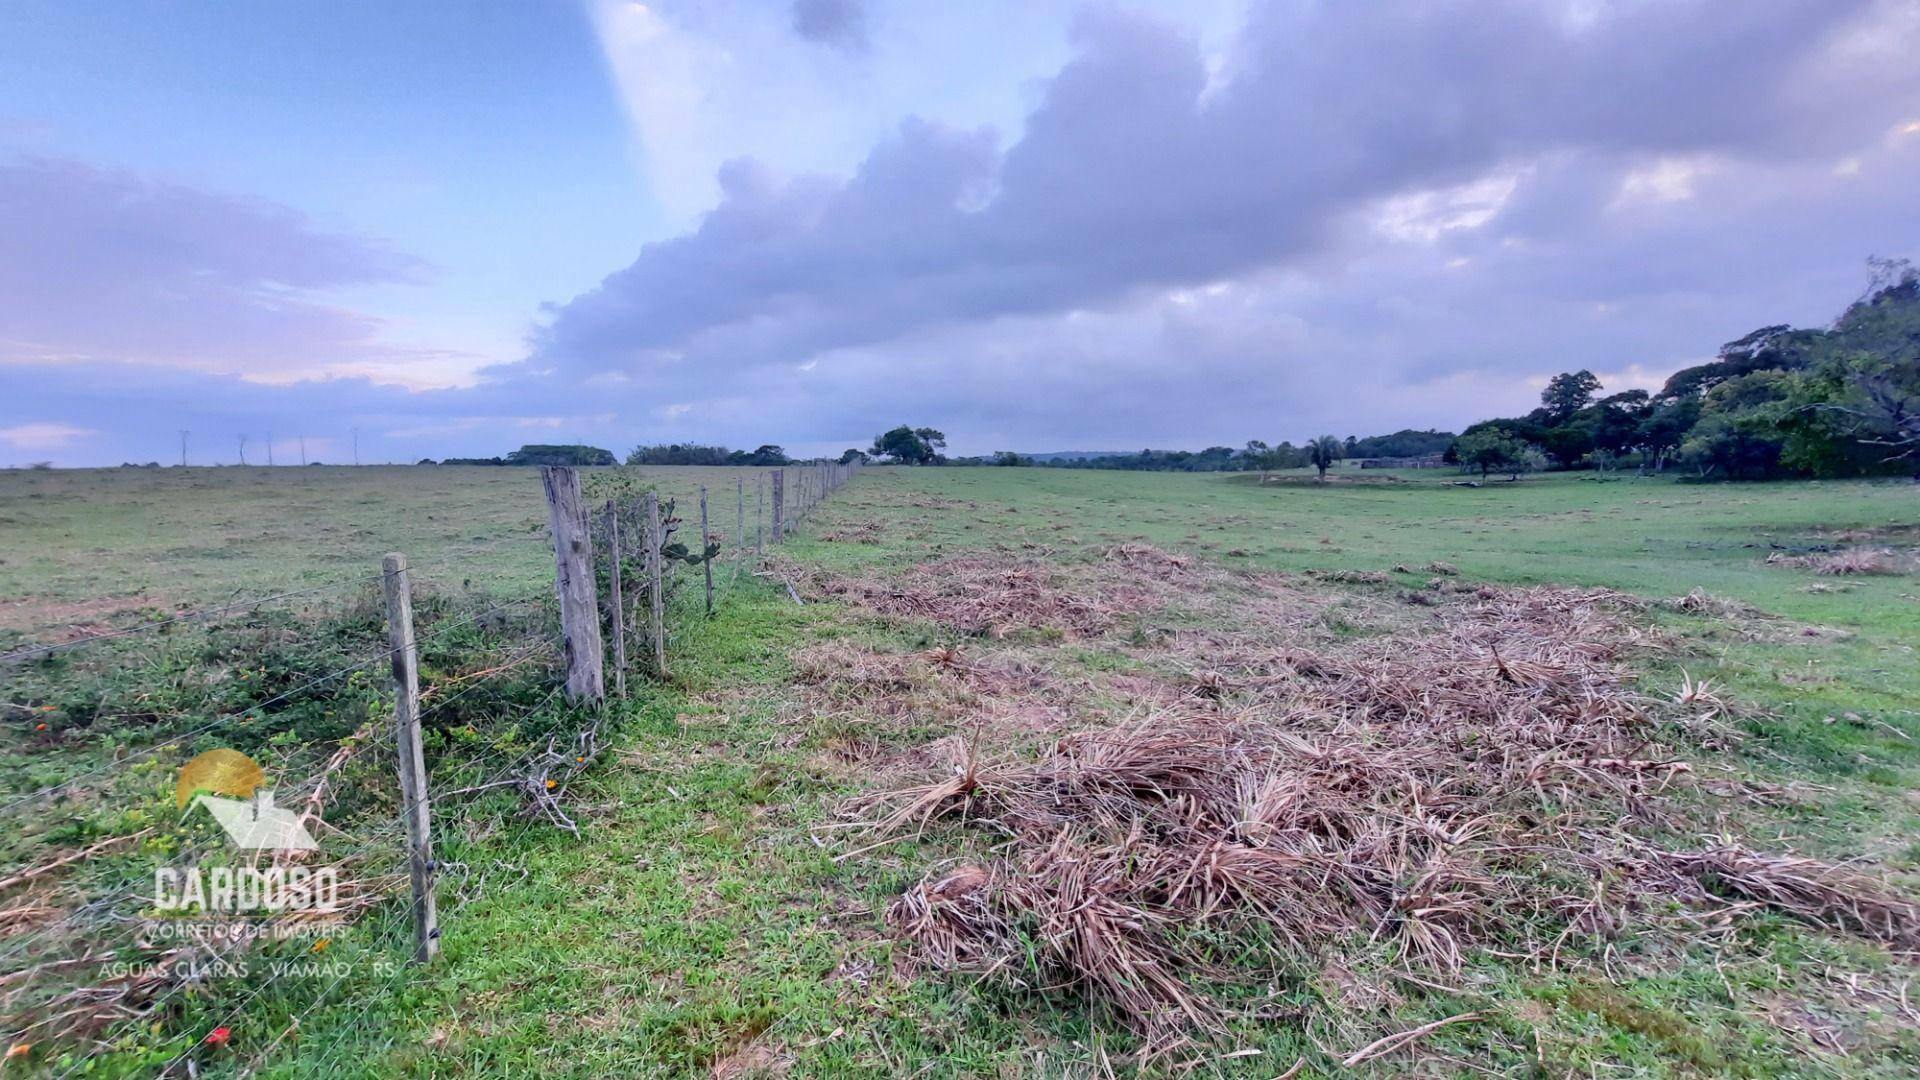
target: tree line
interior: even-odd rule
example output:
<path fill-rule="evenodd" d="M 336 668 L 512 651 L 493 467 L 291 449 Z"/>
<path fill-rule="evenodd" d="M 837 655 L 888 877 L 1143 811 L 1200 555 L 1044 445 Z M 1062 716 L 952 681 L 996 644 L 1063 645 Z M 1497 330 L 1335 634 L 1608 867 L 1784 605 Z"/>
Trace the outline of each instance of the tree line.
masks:
<path fill-rule="evenodd" d="M 1485 473 L 1543 467 L 1612 469 L 1628 463 L 1650 472 L 1677 466 L 1703 478 L 1846 477 L 1909 471 L 1920 465 L 1920 275 L 1907 260 L 1870 260 L 1872 278 L 1866 292 L 1825 329 L 1797 329 L 1785 324 L 1766 326 L 1722 346 L 1714 360 L 1675 372 L 1657 393 L 1634 389 L 1601 397 L 1602 382 L 1587 370 L 1557 374 L 1542 391 L 1540 407 L 1523 416 L 1485 420 L 1466 429 L 1449 451 L 1450 459 Z"/>
<path fill-rule="evenodd" d="M 1636 467 L 1652 473 L 1677 466 L 1700 478 L 1837 477 L 1914 472 L 1920 480 L 1920 273 L 1906 259 L 1869 259 L 1870 279 L 1866 292 L 1825 329 L 1769 325 L 1722 346 L 1714 360 L 1676 372 L 1656 394 L 1638 388 L 1606 395 L 1600 379 L 1588 370 L 1560 373 L 1548 381 L 1537 408 L 1522 416 L 1482 420 L 1459 433 L 1407 430 L 1369 438 L 1319 436 L 1300 445 L 1252 440 L 1242 446 L 1040 458 L 1011 451 L 949 459 L 937 453 L 945 438 L 932 429 L 901 426 L 876 438 L 871 456 L 899 463 L 1163 471 L 1275 471 L 1314 467 L 1322 477 L 1340 458 L 1434 458 L 1482 475 L 1501 474 L 1514 478 L 1533 470 Z"/>

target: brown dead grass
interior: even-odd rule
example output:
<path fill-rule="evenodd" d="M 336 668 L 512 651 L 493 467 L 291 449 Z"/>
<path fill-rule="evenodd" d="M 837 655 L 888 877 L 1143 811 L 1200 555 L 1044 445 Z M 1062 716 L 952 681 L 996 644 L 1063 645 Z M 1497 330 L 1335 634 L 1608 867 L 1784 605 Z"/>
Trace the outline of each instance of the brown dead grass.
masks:
<path fill-rule="evenodd" d="M 1776 552 L 1764 560 L 1770 565 L 1809 569 L 1818 574 L 1829 576 L 1850 576 L 1895 574 L 1900 572 L 1894 553 L 1889 549 L 1863 548 L 1851 548 L 1837 552 L 1792 556 Z"/>
<path fill-rule="evenodd" d="M 894 579 L 860 578 L 813 572 L 805 576 L 806 587 L 813 592 L 853 602 L 891 617 L 928 620 L 969 635 L 1001 639 L 1020 631 L 1048 631 L 1075 637 L 1099 636 L 1113 627 L 1125 608 L 1129 597 L 1093 597 L 1071 587 L 1059 571 L 994 555 L 966 555 L 925 563 Z"/>
<path fill-rule="evenodd" d="M 1035 989 L 1076 991 L 1110 1006 L 1164 1051 L 1221 1016 L 1196 983 L 1236 977 L 1201 955 L 1193 930 L 1271 945 L 1273 963 L 1311 962 L 1358 938 L 1390 943 L 1411 966 L 1455 971 L 1473 949 L 1491 947 L 1561 964 L 1572 941 L 1612 938 L 1632 926 L 1697 927 L 1662 915 L 1673 899 L 1733 913 L 1763 907 L 1889 943 L 1912 942 L 1920 909 L 1868 874 L 1727 845 L 1672 853 L 1655 842 L 1688 828 L 1695 769 L 1671 742 L 1675 706 L 1639 695 L 1626 662 L 1635 654 L 1671 649 L 1672 640 L 1636 623 L 1648 602 L 1610 590 L 1463 586 L 1429 590 L 1434 607 L 1396 610 L 1397 632 L 1350 640 L 1315 633 L 1313 598 L 1284 584 L 1239 581 L 1231 599 L 1247 628 L 1168 639 L 1162 651 L 1186 668 L 1174 701 L 1143 716 L 1063 734 L 1038 756 L 995 751 L 979 732 L 941 742 L 931 770 L 890 782 L 847 807 L 869 837 L 956 827 L 994 844 L 995 861 L 932 874 L 893 903 L 887 921 L 934 966 L 965 969 Z M 1124 575 L 1194 573 L 1182 586 L 1200 594 L 1226 581 L 1201 568 L 1158 565 L 1148 552 L 1113 550 L 1103 562 L 1132 587 L 1165 596 Z M 944 653 L 905 661 L 952 674 L 979 659 Z M 1716 723 L 1716 711 L 1689 708 L 1689 732 Z M 998 608 L 963 589 L 967 611 Z M 918 593 L 904 608 L 922 614 L 934 603 Z M 1257 596 L 1277 618 L 1270 627 L 1258 619 Z"/>

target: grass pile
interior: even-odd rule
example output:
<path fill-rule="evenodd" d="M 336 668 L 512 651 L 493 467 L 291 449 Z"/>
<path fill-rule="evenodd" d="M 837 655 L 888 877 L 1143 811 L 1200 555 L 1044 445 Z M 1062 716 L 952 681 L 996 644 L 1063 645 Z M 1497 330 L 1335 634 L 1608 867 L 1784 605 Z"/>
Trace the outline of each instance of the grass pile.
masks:
<path fill-rule="evenodd" d="M 852 601 L 894 618 L 927 620 L 967 635 L 1001 639 L 1024 632 L 1079 638 L 1099 636 L 1113 628 L 1125 615 L 1151 600 L 1152 591 L 1136 579 L 1148 573 L 1136 570 L 1102 590 L 1089 590 L 1052 567 L 995 554 L 970 554 L 926 562 L 893 579 L 843 576 L 806 568 L 799 569 L 811 592 Z"/>
<path fill-rule="evenodd" d="M 1868 874 L 1791 856 L 1758 853 L 1731 841 L 1679 851 L 1675 839 L 1700 831 L 1699 800 L 1678 797 L 1696 778 L 1672 739 L 1713 719 L 1683 702 L 1659 702 L 1636 693 L 1626 661 L 1634 652 L 1667 650 L 1670 640 L 1631 619 L 1646 603 L 1613 590 L 1536 588 L 1450 592 L 1417 629 L 1308 649 L 1275 647 L 1207 675 L 1180 705 L 1063 736 L 1036 759 L 992 758 L 975 742 L 949 739 L 944 774 L 857 798 L 848 810 L 872 838 L 953 827 L 986 840 L 994 858 L 929 876 L 892 903 L 887 919 L 931 964 L 982 973 L 1029 990 L 1075 991 L 1112 1009 L 1160 1053 L 1226 1021 L 1231 1013 L 1202 987 L 1267 980 L 1369 942 L 1394 950 L 1406 966 L 1451 973 L 1483 947 L 1544 964 L 1572 963 L 1623 938 L 1707 926 L 1696 909 L 1781 911 L 1818 925 L 1896 944 L 1914 940 L 1920 908 Z"/>
<path fill-rule="evenodd" d="M 1809 569 L 1818 574 L 1828 576 L 1886 575 L 1900 573 L 1894 553 L 1891 549 L 1856 547 L 1835 552 L 1793 556 L 1775 553 L 1766 560 L 1771 565 Z"/>

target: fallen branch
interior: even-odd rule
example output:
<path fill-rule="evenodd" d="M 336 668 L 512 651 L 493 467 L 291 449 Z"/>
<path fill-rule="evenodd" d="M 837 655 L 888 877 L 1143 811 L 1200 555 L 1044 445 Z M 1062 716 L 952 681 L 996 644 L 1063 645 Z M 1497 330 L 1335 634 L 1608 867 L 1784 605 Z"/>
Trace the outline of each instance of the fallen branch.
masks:
<path fill-rule="evenodd" d="M 155 831 L 150 827 L 138 832 L 101 841 L 83 850 L 69 854 L 44 865 L 32 868 L 0 881 L 0 892 L 31 881 L 118 844 L 140 839 Z"/>
<path fill-rule="evenodd" d="M 1442 1028 L 1457 1023 L 1481 1020 L 1480 1012 L 1467 1012 L 1429 1023 L 1416 1028 L 1386 1036 L 1371 1043 L 1341 1061 L 1342 1067 L 1353 1067 L 1363 1062 L 1399 1049 Z"/>

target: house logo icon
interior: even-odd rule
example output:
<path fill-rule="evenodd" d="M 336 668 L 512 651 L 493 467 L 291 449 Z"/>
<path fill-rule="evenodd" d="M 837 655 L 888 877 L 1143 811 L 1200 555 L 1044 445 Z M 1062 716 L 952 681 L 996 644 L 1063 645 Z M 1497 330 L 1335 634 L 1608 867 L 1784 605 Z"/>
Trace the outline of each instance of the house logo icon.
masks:
<path fill-rule="evenodd" d="M 235 845 L 246 850 L 313 850 L 318 846 L 296 812 L 275 805 L 273 789 L 267 787 L 264 771 L 244 753 L 228 749 L 216 749 L 200 754 L 183 766 L 176 784 L 176 807 L 183 811 L 194 805 L 203 806 L 221 825 Z"/>

